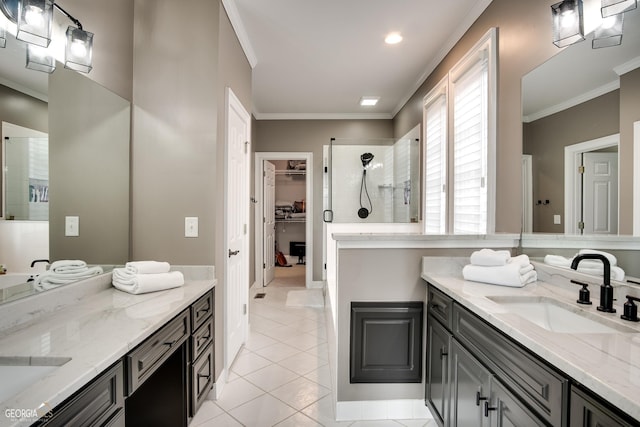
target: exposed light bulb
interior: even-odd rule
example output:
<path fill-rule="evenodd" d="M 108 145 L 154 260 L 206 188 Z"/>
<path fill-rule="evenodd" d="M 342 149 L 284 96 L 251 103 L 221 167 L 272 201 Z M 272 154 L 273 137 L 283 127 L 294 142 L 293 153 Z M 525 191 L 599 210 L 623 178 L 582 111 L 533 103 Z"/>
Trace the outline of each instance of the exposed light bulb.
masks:
<path fill-rule="evenodd" d="M 33 5 L 29 5 L 25 14 L 25 20 L 28 25 L 38 27 L 42 27 L 44 20 L 43 15 L 44 11 L 38 7 Z"/>
<path fill-rule="evenodd" d="M 388 34 L 385 38 L 385 43 L 390 44 L 395 44 L 400 43 L 403 39 L 403 38 L 400 33 L 395 32 Z"/>
<path fill-rule="evenodd" d="M 603 18 L 601 25 L 602 30 L 603 29 L 611 29 L 616 24 L 617 20 L 617 15 L 613 15 L 606 18 Z"/>
<path fill-rule="evenodd" d="M 79 57 L 84 57 L 87 53 L 87 49 L 86 44 L 82 41 L 78 40 L 74 40 L 72 44 L 71 45 L 71 51 L 74 56 Z"/>
<path fill-rule="evenodd" d="M 576 14 L 571 11 L 569 12 L 564 12 L 561 17 L 561 26 L 564 28 L 571 28 L 575 26 L 576 20 Z"/>

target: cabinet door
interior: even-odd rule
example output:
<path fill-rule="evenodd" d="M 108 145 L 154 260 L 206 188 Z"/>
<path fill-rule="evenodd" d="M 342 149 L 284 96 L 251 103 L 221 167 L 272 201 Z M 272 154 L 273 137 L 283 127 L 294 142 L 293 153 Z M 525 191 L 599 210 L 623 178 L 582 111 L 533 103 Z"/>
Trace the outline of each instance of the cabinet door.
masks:
<path fill-rule="evenodd" d="M 454 338 L 451 345 L 451 368 L 450 381 L 451 393 L 450 426 L 478 426 L 487 425 L 488 420 L 483 415 L 484 404 L 489 397 L 491 376 L 490 372 L 472 355 L 461 346 Z"/>
<path fill-rule="evenodd" d="M 493 378 L 491 385 L 491 399 L 484 402 L 483 412 L 485 417 L 489 419 L 491 427 L 521 427 L 546 426 L 547 424 L 524 405 L 522 401 L 509 392 L 500 382 Z"/>
<path fill-rule="evenodd" d="M 448 378 L 448 372 L 450 345 L 450 335 L 442 325 L 431 316 L 428 319 L 427 344 L 427 358 L 426 362 L 427 370 L 426 393 L 427 403 L 435 419 L 441 427 L 446 425 L 449 395 Z"/>
<path fill-rule="evenodd" d="M 594 427 L 599 426 L 616 427 L 629 426 L 634 425 L 630 422 L 626 422 L 615 414 L 607 409 L 600 403 L 596 399 L 591 397 L 574 387 L 572 387 L 571 395 L 570 414 L 570 427 Z"/>

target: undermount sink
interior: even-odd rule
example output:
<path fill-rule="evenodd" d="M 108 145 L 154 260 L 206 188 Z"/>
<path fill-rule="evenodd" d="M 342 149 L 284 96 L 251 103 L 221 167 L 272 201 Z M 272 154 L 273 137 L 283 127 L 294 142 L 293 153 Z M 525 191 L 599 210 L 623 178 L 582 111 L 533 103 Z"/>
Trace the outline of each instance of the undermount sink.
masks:
<path fill-rule="evenodd" d="M 607 334 L 618 333 L 637 333 L 637 330 L 620 325 L 612 321 L 561 302 L 548 297 L 521 297 L 489 296 L 487 298 L 497 303 L 510 313 L 515 314 L 549 331 L 560 333 L 603 333 Z"/>
<path fill-rule="evenodd" d="M 4 401 L 20 392 L 56 370 L 61 366 L 71 360 L 71 358 L 59 357 L 0 357 L 0 388 L 0 402 Z"/>

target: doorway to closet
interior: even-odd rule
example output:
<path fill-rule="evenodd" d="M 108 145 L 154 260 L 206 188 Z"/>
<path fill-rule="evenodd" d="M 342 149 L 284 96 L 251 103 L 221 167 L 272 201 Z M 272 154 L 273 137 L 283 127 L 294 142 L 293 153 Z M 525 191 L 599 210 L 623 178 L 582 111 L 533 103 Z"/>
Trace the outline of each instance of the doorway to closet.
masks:
<path fill-rule="evenodd" d="M 295 286 L 310 287 L 313 280 L 313 197 L 312 193 L 313 163 L 313 153 L 257 152 L 255 156 L 255 189 L 257 202 L 255 208 L 255 257 L 256 263 L 255 268 L 256 286 Z"/>

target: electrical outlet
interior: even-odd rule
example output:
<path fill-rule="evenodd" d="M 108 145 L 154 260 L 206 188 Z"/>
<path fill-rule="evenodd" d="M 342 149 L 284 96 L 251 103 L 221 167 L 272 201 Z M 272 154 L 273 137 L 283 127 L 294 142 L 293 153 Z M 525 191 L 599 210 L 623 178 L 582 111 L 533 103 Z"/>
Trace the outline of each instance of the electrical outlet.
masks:
<path fill-rule="evenodd" d="M 79 217 L 77 216 L 66 216 L 65 219 L 65 236 L 69 236 L 74 237 L 79 236 Z"/>
<path fill-rule="evenodd" d="M 198 217 L 185 217 L 185 237 L 198 237 Z"/>
<path fill-rule="evenodd" d="M 561 215 L 554 215 L 554 224 L 558 225 L 561 224 Z"/>

